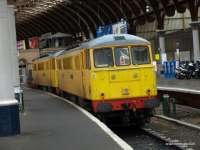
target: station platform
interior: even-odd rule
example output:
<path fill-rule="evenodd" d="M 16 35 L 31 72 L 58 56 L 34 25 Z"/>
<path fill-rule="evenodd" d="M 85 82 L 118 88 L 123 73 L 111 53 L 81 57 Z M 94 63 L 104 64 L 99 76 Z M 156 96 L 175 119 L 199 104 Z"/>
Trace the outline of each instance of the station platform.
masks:
<path fill-rule="evenodd" d="M 55 149 L 64 150 L 114 150 L 131 149 L 125 142 L 118 137 L 108 129 L 103 130 L 94 120 L 92 120 L 80 111 L 70 104 L 55 97 L 46 92 L 30 89 L 25 89 L 24 94 L 25 112 L 20 115 L 21 125 L 21 134 L 16 136 L 8 137 L 0 137 L 0 150 L 57 150 Z"/>
<path fill-rule="evenodd" d="M 192 94 L 200 94 L 200 79 L 180 80 L 175 78 L 169 79 L 167 79 L 163 77 L 158 76 L 157 79 L 158 90 L 171 91 L 187 93 Z"/>

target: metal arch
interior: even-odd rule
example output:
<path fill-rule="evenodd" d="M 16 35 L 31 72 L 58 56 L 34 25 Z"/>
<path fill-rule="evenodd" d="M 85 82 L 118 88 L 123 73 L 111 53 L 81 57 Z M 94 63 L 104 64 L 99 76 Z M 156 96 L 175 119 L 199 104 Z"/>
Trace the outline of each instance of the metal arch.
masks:
<path fill-rule="evenodd" d="M 38 31 L 35 27 L 24 22 L 24 23 L 19 24 L 21 23 L 17 24 L 25 29 L 26 29 L 30 32 L 27 32 L 32 34 L 28 34 L 28 35 L 32 35 L 31 36 L 35 34 L 32 32 L 31 32 L 30 28 L 32 28 L 38 35 L 39 33 L 39 29 Z"/>
<path fill-rule="evenodd" d="M 137 16 L 136 19 L 137 17 L 137 22 L 139 22 L 139 24 L 143 24 L 147 21 L 146 20 L 149 22 L 151 22 L 155 20 L 155 19 L 152 15 L 152 13 L 146 13 L 146 2 L 143 1 L 142 3 L 141 0 L 140 1 L 136 0 L 132 0 L 133 3 L 137 6 L 139 11 L 140 11 L 140 15 Z"/>
<path fill-rule="evenodd" d="M 27 30 L 23 25 L 16 24 L 16 29 L 21 31 L 23 34 L 25 38 L 27 34 L 29 38 L 30 37 L 33 36 L 31 35 L 33 34 L 28 31 Z"/>
<path fill-rule="evenodd" d="M 82 30 L 83 32 L 83 28 L 82 27 L 77 21 L 74 17 L 75 16 L 73 16 L 68 13 L 67 14 L 65 10 L 64 12 L 65 7 L 63 5 L 59 5 L 59 7 L 57 8 L 61 7 L 64 9 L 57 9 L 56 7 L 56 9 L 63 13 L 74 22 L 75 26 L 76 24 L 77 26 L 81 32 Z M 54 9 L 55 9 L 55 8 L 54 8 Z"/>
<path fill-rule="evenodd" d="M 84 6 L 94 14 L 98 19 L 103 26 L 105 23 L 104 21 L 98 14 L 95 10 L 95 8 L 94 10 L 91 6 L 90 8 L 90 5 L 88 5 L 84 2 L 82 2 L 83 7 Z"/>
<path fill-rule="evenodd" d="M 143 15 L 146 15 L 146 2 L 143 0 L 135 0 L 136 3 L 137 2 L 140 7 L 140 8 L 143 13 Z M 133 0 L 133 1 L 134 1 L 134 0 Z"/>
<path fill-rule="evenodd" d="M 136 7 L 132 9 L 135 13 L 134 14 L 138 14 L 138 17 L 141 13 L 140 5 L 136 2 L 138 1 L 132 0 L 128 2 L 130 2 L 130 8 L 133 4 L 133 7 Z M 135 15 L 135 19 L 137 16 Z M 136 8 L 137 8 L 137 9 L 136 10 Z"/>
<path fill-rule="evenodd" d="M 132 14 L 136 15 L 134 11 L 132 10 L 128 2 L 129 2 L 131 1 L 129 0 L 128 1 L 127 3 L 127 0 L 125 0 L 121 2 L 124 3 L 131 13 Z M 132 17 L 130 14 L 130 19 Z M 128 16 L 127 14 L 126 16 Z"/>
<path fill-rule="evenodd" d="M 200 4 L 199 0 L 196 1 L 196 3 L 192 2 L 194 1 L 188 0 L 188 7 L 190 11 L 191 16 L 191 20 L 194 21 L 198 21 L 198 14 L 199 2 Z"/>
<path fill-rule="evenodd" d="M 27 31 L 23 30 L 25 29 L 20 26 L 16 24 L 16 31 L 17 33 L 20 32 L 24 35 L 22 36 L 25 36 L 25 32 Z"/>
<path fill-rule="evenodd" d="M 156 19 L 152 17 L 150 13 L 148 15 L 146 12 L 146 2 L 143 1 L 142 3 L 141 0 L 137 1 L 139 0 L 132 0 L 132 2 L 135 3 L 133 4 L 137 6 L 139 11 L 140 11 L 140 15 L 139 15 L 134 19 L 136 19 L 138 23 L 142 25 L 143 24 L 145 24 L 146 20 L 149 22 L 151 22 Z"/>
<path fill-rule="evenodd" d="M 46 17 L 44 18 L 46 18 L 52 22 L 54 22 L 55 19 L 56 20 L 60 23 L 58 24 L 53 23 L 55 24 L 53 25 L 57 25 L 55 26 L 58 27 L 59 30 L 62 31 L 65 26 L 62 21 L 59 20 L 56 13 L 52 11 L 51 10 L 53 9 L 48 9 L 47 12 L 43 11 L 42 12 L 32 9 L 30 9 L 34 12 L 39 12 L 38 16 L 39 14 L 41 16 L 42 15 Z M 50 19 L 52 18 L 49 18 L 48 12 L 51 12 L 49 13 L 53 12 L 52 13 L 51 15 L 52 15 L 54 20 Z M 62 25 L 64 26 L 60 26 L 60 24 Z M 44 12 L 45 15 L 43 15 Z M 52 28 L 53 30 L 55 29 L 53 28 Z"/>
<path fill-rule="evenodd" d="M 86 20 L 78 13 L 66 5 L 65 4 L 66 7 L 65 8 L 67 9 L 71 12 L 79 17 L 79 19 L 81 19 L 84 24 L 85 25 L 89 35 L 90 30 L 91 31 L 92 31 Z"/>
<path fill-rule="evenodd" d="M 173 5 L 169 6 L 170 2 L 170 0 L 160 0 L 161 3 L 165 11 L 167 16 L 174 16 L 175 12 L 175 6 Z"/>
<path fill-rule="evenodd" d="M 76 1 L 72 4 L 75 4 L 72 6 L 77 6 L 83 10 L 81 11 L 84 11 L 87 16 L 88 16 L 92 19 L 89 20 L 93 20 L 94 23 L 92 24 L 96 24 L 96 27 L 98 23 L 99 25 L 99 21 L 101 25 L 103 21 L 101 18 L 93 8 L 92 8 L 83 1 Z M 89 14 L 92 13 L 92 15 Z"/>
<path fill-rule="evenodd" d="M 46 23 L 42 21 L 37 21 L 39 20 L 43 17 L 41 16 L 36 16 L 31 18 L 32 22 L 36 22 L 36 24 L 37 24 L 42 28 L 44 28 L 44 32 L 44 33 L 48 30 L 45 29 L 46 28 L 51 31 L 52 30 L 54 29 L 52 26 L 47 23 Z"/>
<path fill-rule="evenodd" d="M 91 8 L 93 7 L 97 7 L 97 15 L 100 17 L 99 13 L 98 15 L 99 11 L 99 9 L 102 13 L 107 19 L 110 24 L 112 23 L 112 19 L 111 19 L 110 15 L 107 14 L 105 10 L 101 7 L 99 7 L 99 3 L 102 3 L 109 11 L 109 7 L 107 7 L 107 6 L 103 1 L 101 2 L 102 1 L 97 1 L 96 3 L 92 0 L 87 0 L 88 4 L 88 5 L 92 5 Z M 103 19 L 106 19 L 102 17 L 104 22 L 106 21 Z"/>
<path fill-rule="evenodd" d="M 43 29 L 35 22 L 31 20 L 33 19 L 30 19 L 27 21 L 31 23 L 29 25 L 34 29 L 37 31 L 39 32 L 37 33 L 41 33 L 44 32 L 40 29 Z M 19 18 L 24 19 L 26 18 L 23 16 L 19 16 Z M 37 26 L 36 28 L 34 27 Z"/>
<path fill-rule="evenodd" d="M 41 21 L 37 21 L 41 19 L 42 19 L 43 16 L 41 15 L 38 15 L 34 16 L 29 17 L 31 16 L 28 17 L 31 19 L 28 19 L 33 21 L 31 22 L 37 22 L 35 23 L 39 25 L 39 27 L 44 28 L 45 28 L 45 27 L 49 29 L 49 31 L 54 30 L 54 28 L 55 27 L 51 26 L 51 24 Z M 46 32 L 46 29 L 44 29 L 44 32 Z"/>
<path fill-rule="evenodd" d="M 56 24 L 59 24 L 61 28 L 60 31 L 63 31 L 63 29 L 65 29 L 65 27 L 66 25 L 62 21 L 60 21 L 60 19 L 57 18 L 61 17 L 59 14 L 59 13 L 56 13 L 57 12 L 52 10 L 52 9 L 49 9 L 47 13 L 48 14 L 48 18 L 50 16 L 51 17 L 51 16 L 54 16 L 53 19 L 55 19 L 56 22 Z M 58 21 L 58 23 L 57 22 Z M 56 18 L 56 19 L 55 18 Z M 57 21 L 56 21 L 57 20 Z"/>
<path fill-rule="evenodd" d="M 54 16 L 55 13 L 55 15 L 54 19 L 55 17 L 58 22 L 55 24 L 62 24 L 61 28 L 63 28 L 59 31 L 64 31 L 65 33 L 66 25 L 67 23 L 68 30 L 66 31 L 74 30 L 74 29 L 71 23 L 65 21 L 65 23 L 60 19 L 58 18 L 62 18 L 62 15 L 53 10 L 51 10 L 50 9 L 49 14 Z"/>
<path fill-rule="evenodd" d="M 117 0 L 111 0 L 111 2 L 118 10 L 119 8 L 119 12 L 120 10 L 122 17 L 123 15 L 124 20 L 126 17 L 126 16 L 123 10 L 118 4 L 116 1 Z"/>
<path fill-rule="evenodd" d="M 62 11 L 60 11 L 59 7 L 54 7 L 52 11 L 56 12 L 59 17 L 62 18 L 64 17 L 60 14 L 62 14 Z M 73 31 L 77 31 L 74 29 L 76 29 L 73 24 L 69 21 L 67 21 L 64 19 L 62 20 L 64 21 L 63 24 L 65 27 L 65 23 L 68 24 Z M 61 13 L 58 13 L 59 12 Z M 62 22 L 62 21 L 61 20 L 61 22 Z"/>
<path fill-rule="evenodd" d="M 78 9 L 87 17 L 94 26 L 95 31 L 97 27 L 97 25 L 91 16 L 83 9 L 78 5 L 74 5 L 72 6 L 71 4 L 71 7 L 76 7 Z M 73 9 L 74 8 L 72 8 L 72 9 Z"/>
<path fill-rule="evenodd" d="M 41 33 L 45 33 L 46 30 L 42 28 L 46 26 L 47 25 L 43 23 L 45 22 L 39 21 L 37 21 L 41 18 L 37 18 L 40 16 L 31 16 L 33 17 L 29 16 L 27 15 L 29 14 L 24 15 L 26 14 L 23 15 L 27 17 L 26 18 L 28 17 L 29 18 L 28 21 L 35 25 L 39 28 L 43 30 Z M 21 22 L 23 25 L 23 22 L 27 21 L 25 20 L 22 22 Z M 51 30 L 52 29 L 48 28 L 50 26 L 46 27 Z M 21 15 L 20 17 L 22 17 Z"/>
<path fill-rule="evenodd" d="M 168 5 L 169 5 L 170 0 L 160 0 L 161 3 L 164 9 L 166 10 Z"/>
<path fill-rule="evenodd" d="M 138 7 L 140 11 L 140 15 L 145 15 L 145 14 L 144 10 L 140 4 L 137 0 L 132 0 L 132 1 L 134 4 L 135 5 Z"/>
<path fill-rule="evenodd" d="M 53 17 L 52 15 L 53 18 L 52 20 L 51 16 L 50 18 L 49 15 L 47 12 L 43 11 L 44 12 L 40 12 L 37 14 L 36 15 L 44 16 L 42 17 L 46 19 L 49 21 L 53 24 L 54 24 L 57 29 L 58 26 L 59 30 L 63 31 L 62 30 L 62 28 L 59 24 L 55 23 L 55 22 L 56 19 L 58 21 L 59 21 L 57 17 Z M 31 9 L 33 10 L 32 11 L 37 12 L 39 11 L 35 10 Z M 53 29 L 55 29 L 54 26 Z M 53 19 L 55 19 L 54 21 Z"/>
<path fill-rule="evenodd" d="M 58 30 L 55 30 L 55 31 L 59 31 L 59 30 L 62 31 L 63 27 L 59 23 L 57 23 L 57 21 L 60 22 L 60 20 L 56 17 L 54 15 L 49 16 L 50 13 L 47 13 L 47 12 L 42 12 L 41 14 L 46 14 L 46 15 L 42 15 L 50 21 L 56 26 L 56 29 L 57 29 L 58 26 Z M 51 18 L 51 17 L 53 17 Z M 58 20 L 56 21 L 56 20 Z M 53 16 L 54 16 L 54 17 Z M 53 18 L 53 19 L 52 18 Z M 55 21 L 56 21 L 56 22 Z M 55 28 L 54 29 L 55 29 Z"/>
<path fill-rule="evenodd" d="M 155 1 L 151 0 L 149 0 L 150 3 L 153 9 L 157 19 L 158 24 L 157 28 L 160 29 L 164 29 L 164 21 L 165 11 L 161 11 L 159 8 L 157 9 L 158 6 L 159 7 L 157 3 Z"/>
<path fill-rule="evenodd" d="M 179 1 L 177 0 L 172 0 L 178 12 L 183 13 L 186 11 L 186 8 L 180 7 L 179 5 Z"/>
<path fill-rule="evenodd" d="M 104 5 L 105 6 L 104 9 L 106 6 L 107 10 L 109 10 L 116 20 L 118 20 L 118 16 L 113 10 L 110 6 L 111 5 L 109 5 L 103 1 L 99 0 L 101 1 L 97 1 L 100 3 Z M 109 17 L 111 21 L 111 24 L 113 22 L 111 18 Z M 108 16 L 109 16 L 109 15 L 108 14 Z"/>
<path fill-rule="evenodd" d="M 57 24 L 55 24 L 54 21 L 49 18 L 44 14 L 44 12 L 42 13 L 35 14 L 36 16 L 34 16 L 32 15 L 32 18 L 35 18 L 36 16 L 41 16 L 42 18 L 44 18 L 50 21 L 49 22 L 51 22 L 50 24 L 46 23 L 45 24 L 48 24 L 49 26 L 51 26 L 51 29 L 54 30 L 54 26 L 51 26 L 53 24 L 56 26 Z M 32 9 L 34 12 L 39 12 L 37 10 L 34 10 Z M 46 14 L 49 15 L 47 13 Z M 51 23 L 53 23 L 51 24 Z"/>
<path fill-rule="evenodd" d="M 20 30 L 18 31 L 17 32 L 17 40 L 21 40 L 25 37 L 23 32 Z"/>

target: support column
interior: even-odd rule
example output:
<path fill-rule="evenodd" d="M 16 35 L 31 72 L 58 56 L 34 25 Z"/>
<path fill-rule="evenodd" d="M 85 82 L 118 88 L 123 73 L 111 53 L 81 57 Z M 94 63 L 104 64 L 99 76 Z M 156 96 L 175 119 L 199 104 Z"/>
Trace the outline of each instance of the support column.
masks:
<path fill-rule="evenodd" d="M 18 102 L 14 98 L 13 76 L 13 66 L 12 62 L 13 56 L 11 49 L 12 42 L 11 39 L 10 21 L 10 12 L 7 5 L 7 0 L 1 0 L 0 3 L 0 55 L 0 67 L 2 71 L 1 70 L 0 77 L 0 136 L 4 136 L 18 134 L 20 133 L 19 116 Z"/>
<path fill-rule="evenodd" d="M 166 54 L 165 39 L 165 30 L 157 30 L 158 37 L 159 41 L 159 47 L 161 58 L 161 60 L 162 63 L 167 60 L 165 60 L 166 58 L 164 55 Z"/>
<path fill-rule="evenodd" d="M 13 67 L 13 85 L 15 89 L 15 91 L 19 91 L 20 86 L 19 73 L 19 63 L 17 55 L 17 48 L 16 35 L 15 18 L 14 6 L 12 5 L 11 5 L 8 7 L 9 11 L 9 21 L 10 37 L 10 42 L 13 43 L 9 46 L 11 46 L 12 57 Z"/>
<path fill-rule="evenodd" d="M 199 58 L 200 60 L 200 52 L 199 37 L 199 30 L 200 22 L 198 21 L 194 21 L 196 22 L 193 22 L 190 24 L 192 28 L 193 42 L 193 57 L 195 63 Z"/>
<path fill-rule="evenodd" d="M 164 34 L 165 36 L 165 31 L 163 30 L 158 30 L 157 33 L 158 31 L 159 41 L 159 47 L 161 51 L 161 52 L 165 53 L 165 38 Z"/>

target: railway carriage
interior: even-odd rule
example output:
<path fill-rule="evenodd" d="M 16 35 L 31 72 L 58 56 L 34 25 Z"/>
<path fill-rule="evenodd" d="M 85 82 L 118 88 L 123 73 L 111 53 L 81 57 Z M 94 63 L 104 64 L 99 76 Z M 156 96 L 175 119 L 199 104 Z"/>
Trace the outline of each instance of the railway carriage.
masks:
<path fill-rule="evenodd" d="M 32 71 L 33 77 L 33 84 L 38 86 L 49 87 L 50 87 L 51 83 L 51 79 L 50 77 L 51 73 L 50 66 L 50 59 L 47 57 L 43 58 L 39 58 L 34 60 L 33 63 L 33 73 Z"/>
<path fill-rule="evenodd" d="M 46 88 L 46 89 L 50 89 L 54 91 L 57 91 L 58 89 L 58 66 L 56 61 L 56 57 L 60 55 L 65 51 L 63 50 L 49 56 L 44 57 L 33 60 L 33 70 L 32 72 L 33 76 L 33 80 L 32 84 L 36 86 L 40 86 Z"/>
<path fill-rule="evenodd" d="M 157 98 L 157 91 L 155 71 L 152 61 L 152 55 L 150 43 L 146 40 L 133 35 L 123 34 L 119 34 L 115 35 L 106 35 L 82 44 L 78 47 L 67 51 L 56 57 L 55 60 L 58 71 L 57 77 L 59 90 L 65 93 L 70 98 L 80 105 L 100 116 L 109 121 L 108 117 L 115 116 L 121 121 L 127 123 L 143 123 L 149 120 L 152 114 L 153 109 L 158 106 L 160 102 Z"/>

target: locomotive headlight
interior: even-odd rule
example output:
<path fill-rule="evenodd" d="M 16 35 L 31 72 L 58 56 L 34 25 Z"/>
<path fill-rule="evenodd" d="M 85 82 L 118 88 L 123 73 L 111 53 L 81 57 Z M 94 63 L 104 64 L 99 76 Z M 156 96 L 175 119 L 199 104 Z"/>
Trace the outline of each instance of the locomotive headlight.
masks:
<path fill-rule="evenodd" d="M 101 93 L 101 98 L 104 99 L 105 98 L 105 94 L 103 93 Z"/>
<path fill-rule="evenodd" d="M 147 91 L 147 95 L 150 96 L 151 94 L 151 90 L 149 88 Z"/>

